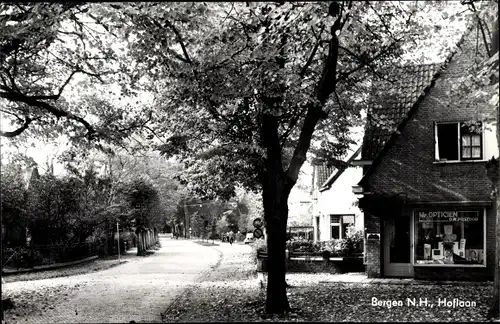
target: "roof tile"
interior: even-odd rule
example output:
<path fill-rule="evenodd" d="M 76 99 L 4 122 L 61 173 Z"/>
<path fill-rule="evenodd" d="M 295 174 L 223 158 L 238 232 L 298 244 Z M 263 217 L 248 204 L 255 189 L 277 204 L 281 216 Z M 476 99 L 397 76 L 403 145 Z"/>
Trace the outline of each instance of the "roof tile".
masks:
<path fill-rule="evenodd" d="M 396 80 L 392 83 L 386 81 L 381 85 L 374 86 L 373 99 L 373 103 L 368 115 L 368 121 L 366 125 L 362 148 L 362 159 L 373 160 L 383 148 L 397 127 L 405 118 L 414 104 L 423 93 L 426 87 L 431 85 L 432 80 L 441 68 L 442 64 L 427 64 L 423 65 L 409 65 L 395 68 L 391 76 Z M 374 115 L 385 121 L 383 125 L 376 125 Z"/>

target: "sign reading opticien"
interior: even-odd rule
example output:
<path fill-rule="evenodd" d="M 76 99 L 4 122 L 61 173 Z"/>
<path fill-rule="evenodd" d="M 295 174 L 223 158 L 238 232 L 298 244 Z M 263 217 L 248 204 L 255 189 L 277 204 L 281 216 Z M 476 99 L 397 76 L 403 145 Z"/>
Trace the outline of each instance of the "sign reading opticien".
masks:
<path fill-rule="evenodd" d="M 450 222 L 461 221 L 465 222 L 474 221 L 479 221 L 478 212 L 451 211 L 421 211 L 423 212 L 418 212 L 418 216 L 419 222 Z"/>

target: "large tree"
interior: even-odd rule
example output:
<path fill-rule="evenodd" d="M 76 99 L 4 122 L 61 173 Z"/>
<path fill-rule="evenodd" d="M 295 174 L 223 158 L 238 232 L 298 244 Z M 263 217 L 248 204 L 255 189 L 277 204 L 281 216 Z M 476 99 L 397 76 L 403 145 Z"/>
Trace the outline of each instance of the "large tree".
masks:
<path fill-rule="evenodd" d="M 31 129 L 34 120 L 42 122 L 43 130 L 52 128 L 49 120 L 66 119 L 68 124 L 53 123 L 75 138 L 106 139 L 119 143 L 132 130 L 146 130 L 148 138 L 167 156 L 176 155 L 190 170 L 183 179 L 193 192 L 208 197 L 218 196 L 227 199 L 232 196 L 237 185 L 261 190 L 269 251 L 269 273 L 266 307 L 268 313 L 282 313 L 289 310 L 285 284 L 285 243 L 288 212 L 287 200 L 309 151 L 329 163 L 337 163 L 349 146 L 349 128 L 358 122 L 375 78 L 386 78 L 387 69 L 403 62 L 404 55 L 423 48 L 427 39 L 442 26 L 441 35 L 454 30 L 445 28 L 439 13 L 454 13 L 453 3 L 407 2 L 337 1 L 333 2 L 199 3 L 127 3 L 64 5 L 4 5 L 0 21 L 6 33 L 2 34 L 2 84 L 0 95 L 9 105 L 4 112 L 18 120 L 19 129 L 1 135 L 13 136 Z M 98 73 L 122 78 L 108 81 L 120 83 L 126 91 L 118 94 L 127 96 L 124 101 L 110 101 L 102 95 L 82 96 L 60 100 L 75 74 L 86 76 L 79 86 L 85 89 L 96 88 L 87 81 Z M 127 95 L 132 89 L 145 90 L 155 95 L 155 102 L 141 115 L 135 114 L 139 105 L 124 109 L 132 102 Z M 129 46 L 122 51 L 114 50 L 107 42 L 93 43 L 93 39 L 106 40 L 103 35 L 89 34 L 83 17 L 102 27 L 98 32 L 109 33 Z M 120 57 L 118 64 L 89 65 L 92 60 L 102 61 L 87 50 L 89 46 Z M 437 48 L 448 37 L 437 37 L 431 40 Z M 52 50 L 65 54 L 61 60 L 50 55 Z M 54 62 L 59 70 L 47 70 Z M 68 36 L 77 43 L 69 47 Z"/>
<path fill-rule="evenodd" d="M 337 1 L 330 3 L 181 3 L 113 4 L 111 8 L 120 10 L 115 19 L 123 23 L 121 30 L 129 39 L 129 53 L 135 57 L 138 67 L 145 71 L 144 86 L 156 95 L 156 106 L 165 118 L 157 127 L 168 140 L 158 147 L 166 156 L 179 156 L 190 169 L 185 181 L 200 195 L 229 198 L 238 184 L 248 188 L 262 190 L 269 256 L 269 266 L 266 311 L 270 313 L 282 313 L 290 310 L 285 284 L 285 243 L 288 212 L 287 200 L 309 151 L 329 163 L 337 163 L 349 145 L 348 130 L 358 121 L 374 78 L 386 78 L 386 73 L 393 65 L 402 63 L 403 55 L 422 46 L 424 40 L 441 25 L 432 20 L 430 11 L 448 13 L 449 5 L 432 3 Z"/>

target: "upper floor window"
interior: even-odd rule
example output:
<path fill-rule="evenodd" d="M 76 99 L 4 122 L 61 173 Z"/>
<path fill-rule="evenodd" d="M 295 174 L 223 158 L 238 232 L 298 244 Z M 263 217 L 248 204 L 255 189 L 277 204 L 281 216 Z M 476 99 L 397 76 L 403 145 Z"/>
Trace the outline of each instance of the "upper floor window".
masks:
<path fill-rule="evenodd" d="M 483 142 L 482 123 L 474 123 L 476 124 L 453 122 L 455 123 L 442 123 L 436 124 L 436 159 L 440 161 L 482 160 L 483 156 Z"/>

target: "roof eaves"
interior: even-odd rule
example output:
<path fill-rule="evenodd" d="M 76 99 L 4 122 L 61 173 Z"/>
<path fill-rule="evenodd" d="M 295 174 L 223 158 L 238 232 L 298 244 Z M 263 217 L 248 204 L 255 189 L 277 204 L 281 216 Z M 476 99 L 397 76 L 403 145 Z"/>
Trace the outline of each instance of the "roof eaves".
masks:
<path fill-rule="evenodd" d="M 335 182 L 342 174 L 342 173 L 349 167 L 343 166 L 336 172 L 331 175 L 319 189 L 320 192 L 330 189 L 331 187 Z M 346 163 L 351 164 L 351 163 L 361 152 L 361 150 L 362 146 L 359 146 L 359 147 L 350 157 L 346 162 Z"/>

